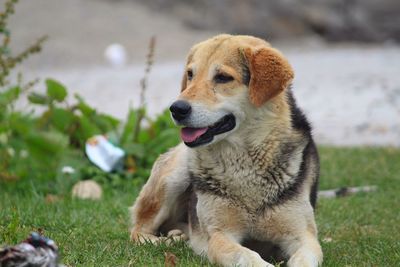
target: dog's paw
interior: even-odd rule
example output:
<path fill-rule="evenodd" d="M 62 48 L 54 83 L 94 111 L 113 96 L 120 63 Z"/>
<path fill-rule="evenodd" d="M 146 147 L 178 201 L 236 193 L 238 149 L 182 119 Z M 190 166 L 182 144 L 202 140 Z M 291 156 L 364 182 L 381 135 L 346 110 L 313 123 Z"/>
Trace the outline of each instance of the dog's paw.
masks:
<path fill-rule="evenodd" d="M 290 258 L 287 264 L 288 267 L 316 267 L 320 265 L 321 260 L 320 260 L 312 254 L 310 252 L 304 251 L 299 250 Z"/>
<path fill-rule="evenodd" d="M 179 229 L 172 229 L 174 230 L 170 230 L 167 235 L 166 242 L 169 246 L 170 245 L 175 242 L 182 241 L 187 241 L 188 239 L 187 235 L 181 230 Z"/>
<path fill-rule="evenodd" d="M 150 234 L 133 231 L 131 233 L 131 240 L 137 244 L 142 244 L 151 243 L 154 245 L 158 245 L 162 244 L 171 245 L 175 242 L 182 241 L 187 241 L 188 239 L 187 235 L 182 231 L 178 229 L 174 229 L 174 230 L 169 231 L 166 237 L 164 236 L 157 236 Z"/>
<path fill-rule="evenodd" d="M 238 261 L 238 266 L 242 266 L 261 267 L 273 267 L 275 266 L 263 260 L 259 254 L 253 251 L 248 250 L 245 254 L 240 257 Z"/>
<path fill-rule="evenodd" d="M 161 237 L 150 234 L 137 232 L 136 231 L 132 231 L 131 234 L 131 239 L 134 243 L 138 244 L 142 244 L 151 243 L 154 245 L 158 245 L 166 241 L 166 237 Z"/>
<path fill-rule="evenodd" d="M 167 237 L 179 238 L 183 240 L 188 240 L 188 238 L 184 232 L 182 230 L 178 229 L 173 229 L 175 230 L 170 230 L 167 235 Z"/>

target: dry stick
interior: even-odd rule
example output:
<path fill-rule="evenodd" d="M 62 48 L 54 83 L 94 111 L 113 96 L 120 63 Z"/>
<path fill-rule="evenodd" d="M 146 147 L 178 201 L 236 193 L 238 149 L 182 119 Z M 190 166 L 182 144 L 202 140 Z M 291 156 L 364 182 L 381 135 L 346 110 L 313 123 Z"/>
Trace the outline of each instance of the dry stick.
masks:
<path fill-rule="evenodd" d="M 15 66 L 16 64 L 20 63 L 24 60 L 28 58 L 31 54 L 34 54 L 40 52 L 42 48 L 43 44 L 48 38 L 48 36 L 46 35 L 41 37 L 37 40 L 37 41 L 14 57 L 8 57 L 6 62 L 7 62 L 9 68 L 11 68 Z"/>
<path fill-rule="evenodd" d="M 155 48 L 156 40 L 155 36 L 152 36 L 148 47 L 148 51 L 149 51 L 146 57 L 146 66 L 145 70 L 144 75 L 140 82 L 141 89 L 140 96 L 140 100 L 137 118 L 134 130 L 133 139 L 134 142 L 137 142 L 138 137 L 140 132 L 141 122 L 145 115 L 145 93 L 147 89 L 147 82 L 148 76 L 151 70 L 151 68 L 154 62 L 154 52 Z"/>
<path fill-rule="evenodd" d="M 344 187 L 335 189 L 318 191 L 318 198 L 334 198 L 346 196 L 362 192 L 368 193 L 366 192 L 372 192 L 377 190 L 377 186 L 372 185 L 374 186 L 370 186 L 350 187 Z"/>

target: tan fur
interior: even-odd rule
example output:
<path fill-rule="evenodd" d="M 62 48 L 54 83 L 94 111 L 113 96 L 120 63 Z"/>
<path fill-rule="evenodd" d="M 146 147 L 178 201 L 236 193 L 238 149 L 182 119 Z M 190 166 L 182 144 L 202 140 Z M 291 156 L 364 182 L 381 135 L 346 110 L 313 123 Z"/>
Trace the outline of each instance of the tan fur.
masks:
<path fill-rule="evenodd" d="M 149 179 L 149 183 L 145 186 L 138 197 L 140 205 L 137 206 L 137 218 L 136 225 L 142 225 L 152 219 L 159 210 L 161 206 L 161 202 L 164 200 L 165 190 L 165 185 L 162 180 L 158 179 Z M 173 170 L 169 167 L 172 165 L 162 165 L 163 160 L 163 156 L 159 158 L 158 163 L 154 166 L 152 171 L 154 176 L 161 177 L 165 177 Z M 169 161 L 173 162 L 174 158 L 170 157 Z"/>
<path fill-rule="evenodd" d="M 166 217 L 160 212 L 163 206 L 169 206 L 172 204 L 170 200 L 172 195 L 176 193 L 167 186 L 172 185 L 174 191 L 175 189 L 179 195 L 180 192 L 173 183 L 175 182 L 173 178 L 182 173 L 180 169 L 177 166 L 185 155 L 182 153 L 178 153 L 185 147 L 179 146 L 158 158 L 152 169 L 152 173 L 148 181 L 140 193 L 134 205 L 131 209 L 132 219 L 134 226 L 131 232 L 131 238 L 136 241 L 143 240 L 141 237 L 143 236 L 153 242 L 158 242 L 158 238 L 152 236 L 166 218 L 157 218 L 157 216 Z M 185 190 L 186 186 L 184 181 L 180 184 Z"/>
<path fill-rule="evenodd" d="M 282 248 L 283 256 L 288 259 L 288 266 L 316 266 L 322 262 L 322 252 L 317 239 L 317 230 L 314 219 L 314 212 L 309 200 L 310 191 L 317 168 L 311 155 L 306 158 L 308 168 L 298 194 L 270 209 L 280 192 L 291 185 L 293 175 L 300 172 L 303 152 L 308 142 L 300 132 L 292 127 L 290 106 L 285 92 L 293 77 L 293 70 L 282 54 L 263 40 L 249 36 L 220 35 L 194 46 L 188 56 L 186 69 L 182 82 L 182 90 L 178 99 L 188 101 L 192 106 L 193 118 L 191 122 L 201 128 L 204 123 L 211 125 L 228 111 L 236 116 L 236 128 L 230 132 L 217 135 L 210 144 L 192 149 L 181 144 L 158 159 L 147 182 L 131 210 L 133 225 L 131 236 L 137 243 L 146 240 L 157 243 L 164 238 L 156 236 L 157 232 L 180 229 L 190 238 L 189 243 L 196 253 L 207 256 L 211 261 L 226 266 L 271 266 L 255 251 L 242 245 L 246 238 L 278 244 Z M 182 218 L 184 210 L 195 210 L 196 219 L 187 226 Z M 234 78 L 228 83 L 215 83 L 213 79 L 217 73 L 226 73 Z M 189 199 L 194 193 L 197 199 L 196 207 L 188 207 Z M 246 64 L 251 74 L 248 87 L 245 83 Z M 285 153 L 287 162 L 282 169 L 280 158 Z M 193 71 L 193 79 L 188 79 L 187 70 Z"/>

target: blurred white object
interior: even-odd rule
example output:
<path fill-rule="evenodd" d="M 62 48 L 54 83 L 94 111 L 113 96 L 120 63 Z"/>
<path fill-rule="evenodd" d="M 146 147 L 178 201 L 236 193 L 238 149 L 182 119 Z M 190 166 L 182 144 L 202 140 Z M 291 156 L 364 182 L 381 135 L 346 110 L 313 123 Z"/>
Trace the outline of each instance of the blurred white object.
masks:
<path fill-rule="evenodd" d="M 7 153 L 8 153 L 10 157 L 14 157 L 15 155 L 15 151 L 12 147 L 8 147 L 7 149 Z"/>
<path fill-rule="evenodd" d="M 23 149 L 23 150 L 20 151 L 20 157 L 23 158 L 27 158 L 29 155 L 28 151 Z"/>
<path fill-rule="evenodd" d="M 92 180 L 84 180 L 86 181 L 81 181 L 75 184 L 72 190 L 72 196 L 78 198 L 82 199 L 86 199 L 97 200 L 101 198 L 102 194 L 102 189 L 100 185 L 96 182 Z"/>
<path fill-rule="evenodd" d="M 124 66 L 127 62 L 127 53 L 125 47 L 120 44 L 116 43 L 109 45 L 105 50 L 104 55 L 107 61 L 114 67 L 120 67 Z"/>
<path fill-rule="evenodd" d="M 6 133 L 2 133 L 1 135 L 0 133 L 0 143 L 3 144 L 7 144 L 8 140 L 8 135 Z"/>
<path fill-rule="evenodd" d="M 116 168 L 118 164 L 124 158 L 125 152 L 120 148 L 115 146 L 110 142 L 105 137 L 101 135 L 96 135 L 98 136 L 91 137 L 86 143 L 85 147 L 86 153 L 90 161 L 92 162 L 105 172 L 109 172 Z"/>
<path fill-rule="evenodd" d="M 61 171 L 62 171 L 63 174 L 71 174 L 75 173 L 75 169 L 70 166 L 64 166 Z"/>

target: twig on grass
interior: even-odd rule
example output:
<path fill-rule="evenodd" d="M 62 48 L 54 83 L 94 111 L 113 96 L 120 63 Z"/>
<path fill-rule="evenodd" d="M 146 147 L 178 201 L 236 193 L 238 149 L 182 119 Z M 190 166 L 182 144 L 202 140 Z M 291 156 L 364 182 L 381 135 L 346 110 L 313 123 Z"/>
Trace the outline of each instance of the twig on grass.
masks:
<path fill-rule="evenodd" d="M 318 191 L 318 197 L 321 198 L 334 198 L 352 195 L 357 193 L 366 192 L 364 193 L 376 191 L 377 190 L 377 186 L 372 185 L 374 186 L 370 186 L 350 187 L 344 187 L 328 190 L 326 190 Z"/>

